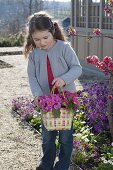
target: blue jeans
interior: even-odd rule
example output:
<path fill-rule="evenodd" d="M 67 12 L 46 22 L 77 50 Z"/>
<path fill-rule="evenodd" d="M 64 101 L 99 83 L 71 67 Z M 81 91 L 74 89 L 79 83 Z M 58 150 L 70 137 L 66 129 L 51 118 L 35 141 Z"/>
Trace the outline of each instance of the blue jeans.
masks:
<path fill-rule="evenodd" d="M 55 142 L 58 131 L 49 131 L 45 128 L 43 124 L 42 125 L 42 142 L 43 156 L 41 160 L 40 166 L 45 170 L 68 170 L 70 164 L 70 160 L 73 147 L 73 128 L 70 129 L 72 130 L 63 130 L 59 131 L 59 139 L 60 147 L 59 154 L 58 156 L 59 160 L 54 166 L 54 162 L 56 157 L 56 146 Z"/>

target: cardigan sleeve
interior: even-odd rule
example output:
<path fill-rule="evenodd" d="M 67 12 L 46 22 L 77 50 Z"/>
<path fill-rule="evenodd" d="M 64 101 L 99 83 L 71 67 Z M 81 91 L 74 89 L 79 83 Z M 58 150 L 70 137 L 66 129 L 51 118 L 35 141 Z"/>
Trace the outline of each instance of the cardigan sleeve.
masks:
<path fill-rule="evenodd" d="M 66 44 L 64 55 L 63 55 L 69 69 L 67 70 L 69 71 L 59 77 L 64 80 L 66 84 L 70 84 L 70 83 L 74 82 L 74 80 L 78 78 L 82 73 L 82 68 L 79 61 L 77 56 L 75 52 L 72 47 L 68 44 Z"/>
<path fill-rule="evenodd" d="M 43 93 L 40 86 L 36 77 L 35 61 L 34 60 L 33 53 L 34 52 L 30 53 L 28 61 L 28 65 L 27 70 L 29 82 L 30 88 L 32 93 L 34 97 L 38 96 L 42 96 L 43 94 Z"/>

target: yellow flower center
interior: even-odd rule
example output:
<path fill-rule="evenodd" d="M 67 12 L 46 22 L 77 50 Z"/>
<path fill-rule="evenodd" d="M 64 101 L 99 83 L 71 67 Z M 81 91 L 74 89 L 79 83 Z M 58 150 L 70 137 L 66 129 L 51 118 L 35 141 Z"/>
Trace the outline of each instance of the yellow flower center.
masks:
<path fill-rule="evenodd" d="M 50 101 L 49 104 L 52 104 L 52 101 Z"/>

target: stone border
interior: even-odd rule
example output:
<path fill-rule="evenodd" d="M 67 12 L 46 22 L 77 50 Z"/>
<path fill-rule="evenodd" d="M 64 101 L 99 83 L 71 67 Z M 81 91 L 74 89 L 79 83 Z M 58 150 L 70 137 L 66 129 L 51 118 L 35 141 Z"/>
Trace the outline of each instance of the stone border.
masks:
<path fill-rule="evenodd" d="M 23 47 L 0 47 L 0 56 L 7 55 L 18 55 L 23 53 Z"/>
<path fill-rule="evenodd" d="M 24 119 L 22 119 L 20 115 L 15 111 L 14 110 L 10 110 L 11 115 L 17 119 L 17 121 L 20 120 L 20 123 L 18 123 L 24 127 L 29 127 L 30 130 L 34 132 L 33 133 L 38 135 L 39 138 L 41 138 L 41 134 L 37 131 L 39 130 L 37 130 L 29 123 Z"/>

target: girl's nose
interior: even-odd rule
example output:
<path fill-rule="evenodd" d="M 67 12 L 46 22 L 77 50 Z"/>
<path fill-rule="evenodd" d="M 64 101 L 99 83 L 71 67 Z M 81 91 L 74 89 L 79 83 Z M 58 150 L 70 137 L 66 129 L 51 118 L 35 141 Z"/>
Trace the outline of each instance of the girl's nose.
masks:
<path fill-rule="evenodd" d="M 42 46 L 46 45 L 45 44 L 44 40 L 40 40 L 40 45 Z"/>

